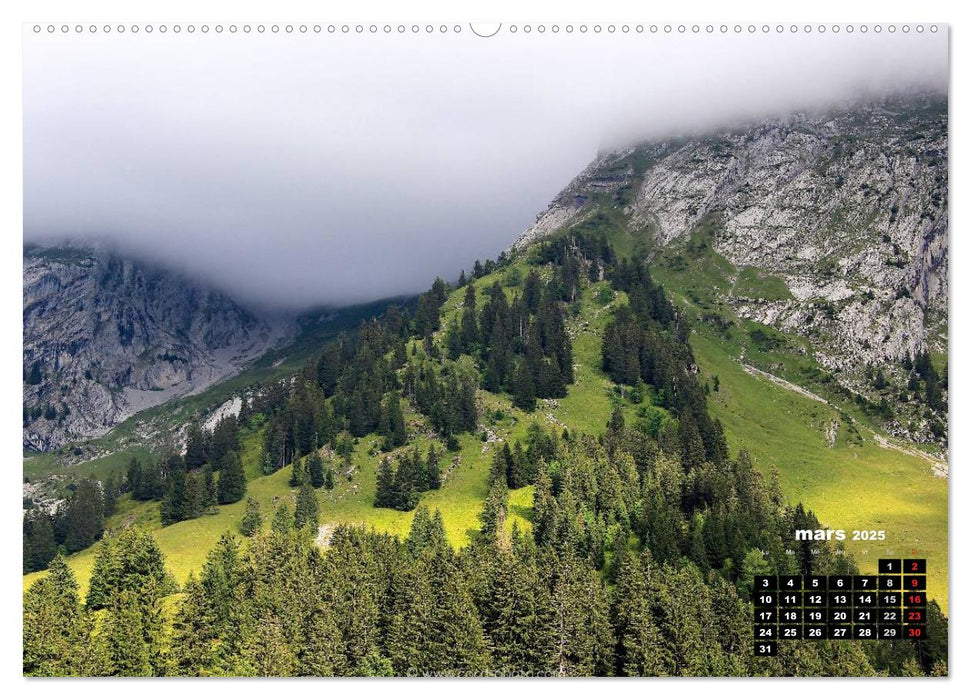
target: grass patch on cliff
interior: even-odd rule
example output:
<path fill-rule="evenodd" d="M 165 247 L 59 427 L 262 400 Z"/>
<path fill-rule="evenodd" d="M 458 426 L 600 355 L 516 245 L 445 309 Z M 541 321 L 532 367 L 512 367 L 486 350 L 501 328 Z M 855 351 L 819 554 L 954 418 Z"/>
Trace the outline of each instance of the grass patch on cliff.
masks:
<path fill-rule="evenodd" d="M 793 299 L 792 295 L 783 279 L 750 266 L 740 269 L 733 290 L 734 295 L 770 301 L 781 301 Z"/>

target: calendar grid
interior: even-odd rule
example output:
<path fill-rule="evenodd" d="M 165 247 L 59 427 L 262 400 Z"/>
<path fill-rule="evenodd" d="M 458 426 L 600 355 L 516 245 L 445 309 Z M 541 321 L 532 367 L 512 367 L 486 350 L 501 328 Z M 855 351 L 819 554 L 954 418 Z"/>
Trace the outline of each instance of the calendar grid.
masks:
<path fill-rule="evenodd" d="M 919 641 L 926 637 L 926 559 L 880 559 L 878 563 L 879 573 L 863 575 L 800 575 L 756 576 L 754 580 L 754 607 L 753 630 L 756 656 L 777 656 L 780 641 L 805 640 L 892 640 L 907 639 Z"/>

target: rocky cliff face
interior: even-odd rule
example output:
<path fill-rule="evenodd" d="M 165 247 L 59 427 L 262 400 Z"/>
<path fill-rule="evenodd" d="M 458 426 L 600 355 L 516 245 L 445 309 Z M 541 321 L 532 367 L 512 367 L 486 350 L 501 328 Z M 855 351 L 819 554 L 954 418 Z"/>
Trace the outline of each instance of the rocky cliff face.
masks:
<path fill-rule="evenodd" d="M 24 447 L 47 451 L 73 440 L 101 435 L 136 412 L 178 396 L 200 391 L 214 382 L 231 375 L 279 340 L 286 330 L 267 323 L 222 294 L 170 272 L 127 259 L 97 248 L 25 248 L 23 263 L 23 305 Z"/>
<path fill-rule="evenodd" d="M 948 119 L 945 99 L 921 96 L 858 105 L 820 115 L 796 114 L 729 131 L 691 138 L 647 143 L 600 155 L 553 202 L 515 244 L 517 248 L 583 221 L 606 208 L 621 212 L 629 230 L 643 238 L 658 257 L 704 227 L 714 250 L 729 261 L 738 273 L 768 274 L 783 280 L 788 291 L 765 298 L 734 283 L 718 292 L 739 315 L 811 339 L 818 362 L 852 390 L 866 393 L 868 368 L 883 366 L 902 386 L 908 379 L 898 364 L 922 351 L 947 353 L 948 171 Z M 926 438 L 926 421 L 891 424 L 892 431 L 919 440 Z"/>

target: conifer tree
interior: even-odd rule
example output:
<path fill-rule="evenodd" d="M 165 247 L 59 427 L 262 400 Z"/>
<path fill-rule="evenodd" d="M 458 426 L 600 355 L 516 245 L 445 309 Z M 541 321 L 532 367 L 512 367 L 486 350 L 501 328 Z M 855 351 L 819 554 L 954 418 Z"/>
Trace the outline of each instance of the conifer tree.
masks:
<path fill-rule="evenodd" d="M 115 554 L 113 542 L 107 538 L 102 541 L 95 559 L 86 599 L 86 608 L 91 609 L 99 609 L 107 606 L 111 596 L 120 587 L 121 563 Z"/>
<path fill-rule="evenodd" d="M 538 472 L 534 494 L 533 535 L 537 545 L 542 546 L 554 544 L 558 529 L 557 504 L 552 492 L 552 483 L 546 465 L 541 465 Z"/>
<path fill-rule="evenodd" d="M 404 445 L 407 441 L 407 432 L 399 394 L 393 390 L 385 399 L 382 409 L 382 415 L 380 431 L 385 437 L 385 449 L 389 450 Z"/>
<path fill-rule="evenodd" d="M 314 606 L 305 619 L 303 629 L 303 637 L 305 641 L 298 656 L 299 675 L 318 677 L 325 677 L 346 674 L 345 659 L 341 651 L 342 641 L 331 607 L 322 602 Z"/>
<path fill-rule="evenodd" d="M 513 383 L 513 402 L 515 406 L 527 412 L 532 412 L 536 407 L 536 390 L 533 372 L 528 362 L 524 358 L 517 366 Z"/>
<path fill-rule="evenodd" d="M 305 478 L 304 463 L 304 459 L 295 459 L 292 464 L 291 471 L 291 475 L 288 482 L 290 486 L 295 488 L 298 487 L 303 483 Z"/>
<path fill-rule="evenodd" d="M 168 488 L 160 508 L 161 521 L 163 525 L 168 525 L 185 519 L 185 500 L 186 478 L 185 471 L 178 465 L 172 471 L 169 476 Z"/>
<path fill-rule="evenodd" d="M 207 464 L 203 470 L 204 493 L 202 505 L 204 512 L 212 513 L 216 512 L 215 506 L 218 502 L 218 492 L 213 470 L 211 466 Z"/>
<path fill-rule="evenodd" d="M 242 463 L 237 452 L 229 450 L 223 461 L 218 482 L 218 499 L 220 504 L 228 504 L 238 502 L 246 495 L 246 479 Z"/>
<path fill-rule="evenodd" d="M 120 491 L 119 479 L 116 472 L 112 472 L 102 484 L 103 508 L 105 517 L 109 517 L 115 513 L 117 509 L 117 501 Z"/>
<path fill-rule="evenodd" d="M 659 645 L 658 631 L 653 621 L 649 605 L 649 594 L 644 566 L 637 556 L 624 552 L 618 555 L 622 558 L 615 593 L 614 625 L 617 637 L 617 674 L 628 676 L 659 676 L 663 669 L 657 658 L 656 651 Z M 645 561 L 650 562 L 650 554 L 645 552 Z"/>
<path fill-rule="evenodd" d="M 209 460 L 208 455 L 208 436 L 205 431 L 195 424 L 189 427 L 187 439 L 185 457 L 184 457 L 186 469 L 192 470 L 199 468 Z"/>
<path fill-rule="evenodd" d="M 174 675 L 192 677 L 212 674 L 216 661 L 213 635 L 207 630 L 210 614 L 209 605 L 203 588 L 191 571 L 183 589 L 183 600 L 174 617 L 171 645 Z"/>
<path fill-rule="evenodd" d="M 252 536 L 259 531 L 262 525 L 262 516 L 259 503 L 254 497 L 249 497 L 247 501 L 243 517 L 240 524 L 240 532 L 246 536 Z"/>
<path fill-rule="evenodd" d="M 301 486 L 297 495 L 294 520 L 294 525 L 298 530 L 305 527 L 309 528 L 312 533 L 316 534 L 319 526 L 319 505 L 316 493 L 308 479 Z"/>
<path fill-rule="evenodd" d="M 283 534 L 291 532 L 294 528 L 294 516 L 289 506 L 285 503 L 282 503 L 275 512 L 271 527 L 272 531 Z"/>
<path fill-rule="evenodd" d="M 202 514 L 204 506 L 205 494 L 204 476 L 198 470 L 186 474 L 184 497 L 183 513 L 184 519 L 190 519 L 195 518 Z"/>
<path fill-rule="evenodd" d="M 57 555 L 51 563 L 46 576 L 34 582 L 24 595 L 23 604 L 23 674 L 29 676 L 66 676 L 78 673 L 78 656 L 87 641 L 85 617 L 79 608 L 78 585 L 74 576 L 62 556 Z"/>
<path fill-rule="evenodd" d="M 395 476 L 389 457 L 384 457 L 379 466 L 377 475 L 376 492 L 374 506 L 380 508 L 389 508 L 394 506 L 395 500 Z"/>
<path fill-rule="evenodd" d="M 323 486 L 326 490 L 331 491 L 335 488 L 335 481 L 334 472 L 331 466 L 329 464 L 324 473 L 324 481 Z"/>
<path fill-rule="evenodd" d="M 314 449 L 307 463 L 308 472 L 311 484 L 316 489 L 325 485 L 325 473 L 322 459 L 318 451 Z"/>
<path fill-rule="evenodd" d="M 23 572 L 28 573 L 46 568 L 57 554 L 57 543 L 55 537 L 53 519 L 45 511 L 38 509 L 32 509 L 23 515 Z"/>
<path fill-rule="evenodd" d="M 436 490 L 440 488 L 442 484 L 439 462 L 439 457 L 435 449 L 434 445 L 431 445 L 428 450 L 426 462 L 428 485 L 429 490 Z"/>
<path fill-rule="evenodd" d="M 460 351 L 470 355 L 475 351 L 479 341 L 479 332 L 476 314 L 476 297 L 474 285 L 470 284 L 466 288 L 463 311 L 461 319 L 461 325 L 459 334 L 460 338 Z"/>
<path fill-rule="evenodd" d="M 144 638 L 142 615 L 136 593 L 130 590 L 124 590 L 112 597 L 106 618 L 104 632 L 108 653 L 108 661 L 111 675 L 140 677 L 153 675 L 153 670 L 149 655 L 149 647 Z"/>
<path fill-rule="evenodd" d="M 104 503 L 100 485 L 92 479 L 81 479 L 68 504 L 65 518 L 66 526 L 65 548 L 70 552 L 75 552 L 90 546 L 100 538 L 104 530 Z"/>
<path fill-rule="evenodd" d="M 502 542 L 505 538 L 505 527 L 508 505 L 508 490 L 504 480 L 496 480 L 491 485 L 482 511 L 479 516 L 480 522 L 480 538 L 487 543 Z"/>

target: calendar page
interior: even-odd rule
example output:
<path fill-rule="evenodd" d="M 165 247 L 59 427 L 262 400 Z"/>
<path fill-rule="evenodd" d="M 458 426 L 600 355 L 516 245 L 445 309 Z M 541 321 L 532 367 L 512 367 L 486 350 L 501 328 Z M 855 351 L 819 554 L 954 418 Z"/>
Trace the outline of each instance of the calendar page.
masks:
<path fill-rule="evenodd" d="M 949 25 L 929 22 L 627 21 L 301 20 L 114 21 L 80 8 L 69 17 L 28 21 L 23 27 L 22 674 L 34 677 L 927 677 L 948 675 L 949 281 Z"/>

